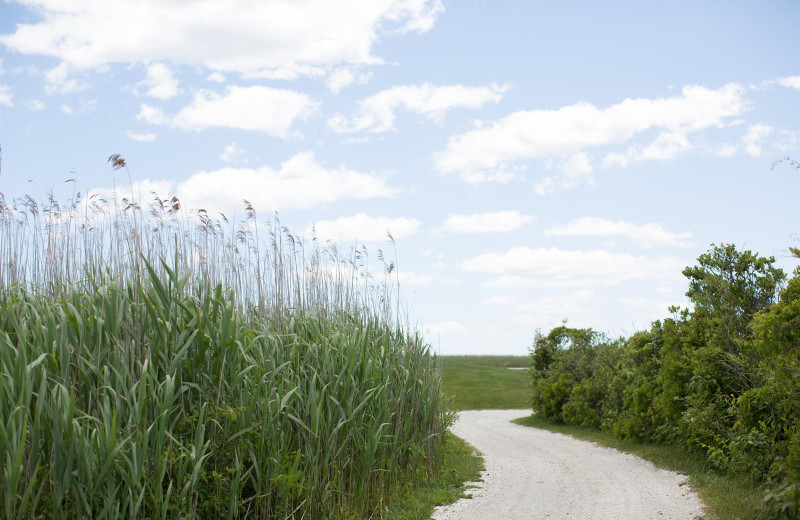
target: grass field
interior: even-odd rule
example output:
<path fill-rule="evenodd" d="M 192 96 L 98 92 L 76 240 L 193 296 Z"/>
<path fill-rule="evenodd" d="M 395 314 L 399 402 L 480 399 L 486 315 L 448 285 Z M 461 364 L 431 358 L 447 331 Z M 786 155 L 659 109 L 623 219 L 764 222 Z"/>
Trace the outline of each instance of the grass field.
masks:
<path fill-rule="evenodd" d="M 442 356 L 443 374 L 443 391 L 452 408 L 457 411 L 475 409 L 504 409 L 527 408 L 530 393 L 528 385 L 530 377 L 526 370 L 509 370 L 509 367 L 527 367 L 529 358 L 525 356 Z"/>

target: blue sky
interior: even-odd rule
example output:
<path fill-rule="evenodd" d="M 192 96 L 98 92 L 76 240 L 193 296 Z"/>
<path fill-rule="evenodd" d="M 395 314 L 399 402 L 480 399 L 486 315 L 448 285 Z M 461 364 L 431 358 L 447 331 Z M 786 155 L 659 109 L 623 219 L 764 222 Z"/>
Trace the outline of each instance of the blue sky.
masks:
<path fill-rule="evenodd" d="M 0 145 L 3 151 L 0 191 L 8 198 L 50 191 L 65 195 L 64 179 L 74 178 L 83 192 L 125 182 L 105 164 L 109 154 L 123 154 L 140 189 L 176 194 L 190 206 L 229 213 L 247 196 L 263 216 L 278 210 L 283 224 L 300 233 L 314 223 L 321 236 L 386 249 L 385 229 L 395 235 L 402 287 L 428 335 L 443 353 L 525 353 L 537 328 L 546 330 L 567 318 L 573 326 L 591 326 L 615 335 L 630 333 L 668 315 L 667 306 L 686 303 L 682 269 L 714 243 L 729 242 L 776 258 L 787 271 L 796 265 L 785 251 L 800 240 L 800 173 L 777 159 L 800 156 L 800 10 L 798 2 L 579 2 L 387 0 L 222 1 L 21 0 L 0 2 Z"/>

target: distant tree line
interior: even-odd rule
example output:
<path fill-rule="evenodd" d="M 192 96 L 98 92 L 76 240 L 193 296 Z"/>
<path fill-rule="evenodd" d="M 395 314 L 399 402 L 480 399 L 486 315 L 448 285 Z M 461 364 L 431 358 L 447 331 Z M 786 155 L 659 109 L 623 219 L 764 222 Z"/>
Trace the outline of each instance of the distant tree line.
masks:
<path fill-rule="evenodd" d="M 534 411 L 553 421 L 608 430 L 620 438 L 681 445 L 691 450 L 700 450 L 721 471 L 745 474 L 764 486 L 763 515 L 769 518 L 797 518 L 800 513 L 800 266 L 793 271 L 791 279 L 768 258 L 727 245 L 714 246 L 698 258 L 698 265 L 683 270 L 689 284 L 687 295 L 693 304 L 691 309 L 670 308 L 673 317 L 654 322 L 650 329 L 616 341 L 591 329 L 577 329 L 562 325 L 545 334 L 537 331 L 531 351 L 533 380 L 532 401 Z M 790 248 L 792 254 L 800 259 L 800 249 Z"/>

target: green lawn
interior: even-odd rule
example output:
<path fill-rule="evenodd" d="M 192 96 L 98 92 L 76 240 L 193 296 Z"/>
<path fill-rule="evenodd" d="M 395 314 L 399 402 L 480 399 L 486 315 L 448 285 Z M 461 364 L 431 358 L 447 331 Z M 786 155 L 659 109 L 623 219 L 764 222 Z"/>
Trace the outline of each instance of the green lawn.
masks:
<path fill-rule="evenodd" d="M 530 395 L 529 386 L 530 376 L 526 370 L 509 370 L 508 367 L 528 367 L 529 356 L 442 356 L 443 376 L 443 389 L 445 394 L 451 401 L 452 408 L 457 411 L 475 409 L 504 409 L 527 408 Z"/>

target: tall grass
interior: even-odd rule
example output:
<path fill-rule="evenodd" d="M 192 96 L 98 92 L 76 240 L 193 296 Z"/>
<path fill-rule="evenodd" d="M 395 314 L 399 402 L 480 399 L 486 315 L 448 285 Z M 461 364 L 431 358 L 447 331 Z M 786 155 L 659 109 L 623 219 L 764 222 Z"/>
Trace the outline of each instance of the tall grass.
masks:
<path fill-rule="evenodd" d="M 400 324 L 393 264 L 385 264 L 386 277 L 376 281 L 366 271 L 366 249 L 354 249 L 344 259 L 335 247 L 304 243 L 274 220 L 259 226 L 254 209 L 247 203 L 245 220 L 211 219 L 205 211 L 185 212 L 176 198 L 154 199 L 145 211 L 133 198 L 76 197 L 63 206 L 51 197 L 43 204 L 30 198 L 0 203 L 0 436 L 0 458 L 3 462 L 1 518 L 347 518 L 371 515 L 380 508 L 384 494 L 401 480 L 421 478 L 439 462 L 447 416 L 441 405 L 440 378 L 435 358 L 417 334 Z"/>

